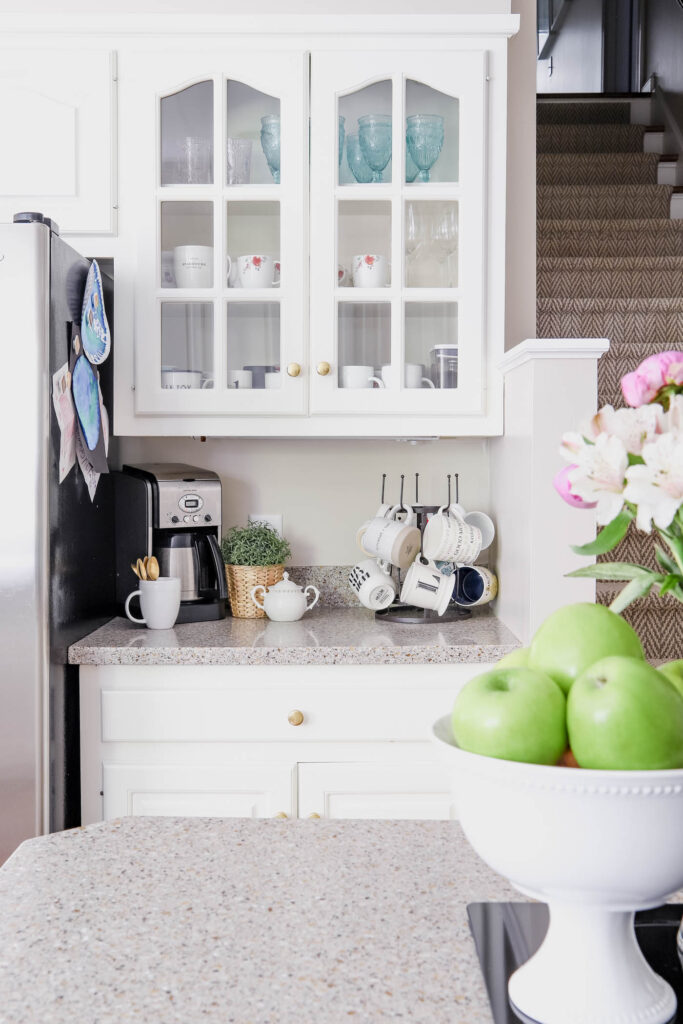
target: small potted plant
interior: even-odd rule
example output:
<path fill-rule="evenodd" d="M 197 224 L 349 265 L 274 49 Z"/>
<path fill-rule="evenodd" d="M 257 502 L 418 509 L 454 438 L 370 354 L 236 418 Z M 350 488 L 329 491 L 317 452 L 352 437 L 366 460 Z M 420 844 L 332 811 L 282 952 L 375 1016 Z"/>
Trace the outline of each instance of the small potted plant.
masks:
<path fill-rule="evenodd" d="M 232 527 L 223 538 L 221 548 L 225 564 L 229 598 L 233 617 L 264 617 L 264 611 L 257 608 L 251 600 L 251 590 L 258 585 L 271 587 L 283 578 L 284 564 L 291 554 L 290 544 L 267 523 L 253 522 L 244 527 Z"/>

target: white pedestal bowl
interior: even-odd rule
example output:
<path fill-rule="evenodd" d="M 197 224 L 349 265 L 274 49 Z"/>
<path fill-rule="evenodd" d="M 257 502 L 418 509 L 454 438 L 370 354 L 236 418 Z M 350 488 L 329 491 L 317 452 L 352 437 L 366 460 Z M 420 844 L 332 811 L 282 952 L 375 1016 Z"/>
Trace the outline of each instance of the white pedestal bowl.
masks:
<path fill-rule="evenodd" d="M 547 935 L 538 952 L 509 979 L 509 995 L 513 1005 L 528 1017 L 543 1024 L 666 1024 L 676 1011 L 676 998 L 670 986 L 649 968 L 636 942 L 633 924 L 634 911 L 658 906 L 683 886 L 683 769 L 664 771 L 598 771 L 520 763 L 481 756 L 461 750 L 453 740 L 449 715 L 436 721 L 432 735 L 441 760 L 448 769 L 460 824 L 479 856 L 521 892 L 549 904 L 550 922 Z"/>

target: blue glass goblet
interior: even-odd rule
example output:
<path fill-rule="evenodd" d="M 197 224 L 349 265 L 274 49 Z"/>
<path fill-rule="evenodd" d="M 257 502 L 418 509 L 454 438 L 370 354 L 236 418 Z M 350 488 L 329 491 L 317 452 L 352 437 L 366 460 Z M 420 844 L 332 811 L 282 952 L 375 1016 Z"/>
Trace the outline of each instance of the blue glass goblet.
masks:
<path fill-rule="evenodd" d="M 358 118 L 359 130 L 359 141 L 362 154 L 373 173 L 373 182 L 378 183 L 382 181 L 382 172 L 391 158 L 392 152 L 392 122 L 391 115 L 368 114 Z"/>
<path fill-rule="evenodd" d="M 406 175 L 405 179 L 408 184 L 414 182 L 418 174 L 418 168 L 415 164 L 410 154 L 408 146 L 406 144 Z"/>
<path fill-rule="evenodd" d="M 348 165 L 355 179 L 359 183 L 370 183 L 373 179 L 373 171 L 366 161 L 360 147 L 359 137 L 357 133 L 352 133 L 347 136 L 346 141 L 346 153 Z"/>
<path fill-rule="evenodd" d="M 417 114 L 407 117 L 407 123 L 406 138 L 409 152 L 415 164 L 420 169 L 416 179 L 421 182 L 429 182 L 430 178 L 429 172 L 441 152 L 444 140 L 444 126 L 443 117 L 436 115 Z"/>
<path fill-rule="evenodd" d="M 341 167 L 345 133 L 345 117 L 339 115 L 338 122 L 339 120 L 338 133 L 338 158 L 339 166 Z"/>
<path fill-rule="evenodd" d="M 261 129 L 260 138 L 262 148 L 275 183 L 280 184 L 280 115 L 272 114 L 261 118 Z"/>

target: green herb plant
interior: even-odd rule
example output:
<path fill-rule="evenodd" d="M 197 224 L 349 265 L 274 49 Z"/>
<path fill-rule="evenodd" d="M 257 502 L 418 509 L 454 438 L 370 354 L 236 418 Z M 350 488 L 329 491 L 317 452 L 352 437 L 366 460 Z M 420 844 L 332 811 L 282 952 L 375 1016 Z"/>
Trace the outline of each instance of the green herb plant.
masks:
<path fill-rule="evenodd" d="M 291 555 L 290 545 L 286 539 L 280 537 L 270 524 L 262 522 L 253 522 L 244 527 L 232 527 L 223 538 L 221 544 L 222 555 L 225 563 L 230 565 L 251 566 L 266 566 L 283 564 Z"/>

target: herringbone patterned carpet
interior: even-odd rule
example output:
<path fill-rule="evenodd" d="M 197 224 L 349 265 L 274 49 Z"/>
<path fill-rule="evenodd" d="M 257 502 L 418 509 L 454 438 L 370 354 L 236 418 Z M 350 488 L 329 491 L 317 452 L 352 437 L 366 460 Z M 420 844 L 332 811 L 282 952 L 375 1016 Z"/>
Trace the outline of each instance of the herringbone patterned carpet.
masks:
<path fill-rule="evenodd" d="M 611 350 L 598 362 L 598 404 L 623 405 L 620 378 L 653 352 L 683 347 L 683 221 L 669 220 L 671 187 L 656 185 L 658 156 L 643 153 L 643 126 L 628 124 L 629 104 L 620 103 L 538 103 L 538 225 L 537 336 L 542 337 L 609 337 Z M 683 657 L 683 607 L 672 598 L 636 601 L 624 614 L 641 636 L 648 658 L 666 660 Z M 632 529 L 616 550 L 604 558 L 655 566 L 652 539 Z M 599 583 L 597 600 L 608 605 L 621 585 Z"/>

